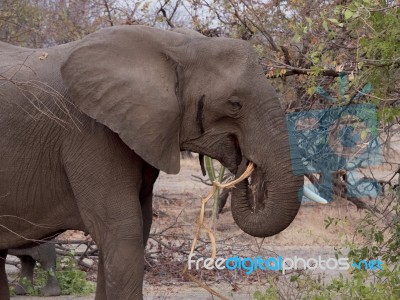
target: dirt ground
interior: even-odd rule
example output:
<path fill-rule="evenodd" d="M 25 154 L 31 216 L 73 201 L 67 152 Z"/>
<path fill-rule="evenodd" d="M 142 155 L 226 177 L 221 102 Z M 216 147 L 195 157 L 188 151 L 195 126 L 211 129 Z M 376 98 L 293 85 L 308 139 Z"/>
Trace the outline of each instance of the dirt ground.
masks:
<path fill-rule="evenodd" d="M 206 195 L 210 188 L 192 176 L 201 176 L 200 168 L 196 159 L 184 159 L 182 163 L 181 172 L 177 175 L 169 175 L 162 173 L 155 185 L 154 216 L 151 234 L 146 250 L 145 279 L 144 291 L 146 299 L 214 299 L 208 292 L 182 276 L 182 271 L 186 264 L 200 208 L 201 198 Z M 353 204 L 345 201 L 336 201 L 331 204 L 325 205 L 313 203 L 306 203 L 302 205 L 298 215 L 290 226 L 286 230 L 275 236 L 264 239 L 253 238 L 242 232 L 235 224 L 231 215 L 229 201 L 218 220 L 214 232 L 217 242 L 217 257 L 225 258 L 236 255 L 243 257 L 275 257 L 279 255 L 286 257 L 298 256 L 305 258 L 321 256 L 327 258 L 335 256 L 334 247 L 344 248 L 346 238 L 350 238 L 354 229 L 362 217 L 362 212 L 358 211 Z M 271 271 L 257 271 L 250 275 L 246 275 L 243 271 L 215 270 L 203 270 L 192 270 L 191 274 L 202 280 L 229 299 L 251 299 L 255 290 L 265 290 L 268 281 L 271 277 Z M 200 239 L 196 249 L 197 256 L 206 258 L 210 256 L 211 250 L 209 239 L 203 234 Z M 327 230 L 325 221 L 329 217 L 343 219 L 337 226 L 331 226 Z M 70 232 L 61 238 L 78 239 L 83 237 L 81 233 Z M 94 299 L 94 295 L 82 298 L 65 296 L 46 299 Z M 95 280 L 96 262 L 92 269 L 87 270 L 90 278 Z M 333 271 L 324 275 L 328 279 L 337 275 L 339 271 Z M 382 167 L 378 172 L 382 178 L 387 176 Z M 210 207 L 206 210 L 207 222 L 210 222 Z M 15 299 L 37 299 L 30 297 L 15 297 Z M 8 272 L 12 273 L 18 270 L 10 267 Z"/>

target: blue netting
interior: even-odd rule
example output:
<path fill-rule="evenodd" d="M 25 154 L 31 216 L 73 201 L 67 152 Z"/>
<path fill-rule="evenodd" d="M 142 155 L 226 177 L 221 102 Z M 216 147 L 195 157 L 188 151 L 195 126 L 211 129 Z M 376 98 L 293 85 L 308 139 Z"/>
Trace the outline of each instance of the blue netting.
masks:
<path fill-rule="evenodd" d="M 382 164 L 381 149 L 378 138 L 376 107 L 371 104 L 357 104 L 321 110 L 312 110 L 287 114 L 287 122 L 293 170 L 296 175 L 315 173 L 321 174 L 321 181 L 316 187 L 321 196 L 330 201 L 332 197 L 332 173 L 338 170 L 344 170 L 351 171 L 353 180 L 357 169 Z M 374 196 L 378 194 L 379 185 L 374 181 L 360 178 L 347 183 L 348 196 Z"/>

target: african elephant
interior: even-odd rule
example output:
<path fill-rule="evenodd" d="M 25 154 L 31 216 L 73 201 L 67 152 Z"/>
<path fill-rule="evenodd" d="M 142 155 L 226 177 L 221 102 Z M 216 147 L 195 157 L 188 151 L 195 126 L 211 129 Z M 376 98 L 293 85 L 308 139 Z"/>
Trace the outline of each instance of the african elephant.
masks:
<path fill-rule="evenodd" d="M 103 29 L 78 41 L 52 48 L 35 50 L 0 43 L 0 72 L 2 81 L 0 95 L 0 212 L 0 256 L 4 258 L 8 249 L 27 245 L 31 241 L 43 239 L 68 229 L 88 231 L 98 245 L 100 253 L 96 299 L 141 299 L 144 270 L 144 247 L 148 238 L 152 219 L 152 189 L 160 170 L 174 175 L 180 171 L 180 150 L 193 151 L 216 159 L 237 176 L 241 175 L 249 161 L 257 167 L 249 180 L 242 181 L 232 192 L 232 212 L 234 220 L 243 231 L 257 237 L 271 236 L 285 229 L 295 217 L 299 209 L 303 178 L 293 174 L 287 128 L 277 95 L 265 76 L 251 45 L 244 41 L 226 38 L 208 38 L 190 30 L 169 31 L 143 26 L 123 26 Z M 0 299 L 8 299 L 4 262 L 0 258 Z M 254 203 L 261 204 L 254 210 Z"/>
<path fill-rule="evenodd" d="M 12 249 L 8 250 L 8 254 L 16 256 L 21 260 L 21 269 L 20 280 L 14 290 L 17 295 L 25 295 L 27 290 L 26 280 L 33 284 L 34 269 L 38 261 L 45 272 L 47 273 L 47 279 L 46 284 L 41 291 L 42 296 L 57 296 L 61 293 L 57 278 L 55 274 L 56 270 L 56 254 L 55 245 L 50 243 L 45 243 L 34 247 L 23 249 Z"/>

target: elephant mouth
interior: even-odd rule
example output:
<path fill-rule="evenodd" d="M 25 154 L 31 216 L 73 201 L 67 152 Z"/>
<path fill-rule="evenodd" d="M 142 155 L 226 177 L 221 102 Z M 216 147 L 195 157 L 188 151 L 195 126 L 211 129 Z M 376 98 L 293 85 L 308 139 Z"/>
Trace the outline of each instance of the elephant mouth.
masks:
<path fill-rule="evenodd" d="M 213 153 L 206 151 L 199 151 L 199 161 L 203 176 L 206 176 L 206 169 L 204 165 L 204 155 L 207 155 L 212 158 L 217 160 L 233 174 L 237 174 L 240 165 L 242 161 L 244 156 L 238 140 L 235 135 L 231 134 L 232 135 L 226 135 L 220 138 L 213 148 L 214 149 Z"/>
<path fill-rule="evenodd" d="M 258 156 L 261 145 L 257 145 L 255 141 L 247 144 L 233 134 L 215 136 L 211 142 L 205 139 L 200 141 L 196 140 L 197 147 L 194 143 L 185 143 L 186 148 L 192 147 L 199 150 L 198 153 L 207 155 L 217 160 L 238 178 L 244 173 L 248 165 L 252 162 L 255 168 L 250 177 L 238 183 L 230 190 L 231 196 L 231 210 L 234 221 L 244 232 L 256 237 L 266 237 L 274 235 L 288 227 L 296 215 L 300 206 L 299 195 L 302 191 L 303 178 L 292 174 L 290 166 L 290 157 L 287 148 L 275 146 L 269 148 L 277 151 L 267 150 L 265 156 Z"/>
<path fill-rule="evenodd" d="M 236 167 L 232 170 L 229 170 L 233 173 L 231 174 L 237 174 L 239 170 L 239 168 L 243 160 L 245 164 L 246 162 L 246 167 L 249 162 L 244 156 L 241 149 L 239 142 L 236 136 L 234 135 L 229 136 L 229 140 L 230 139 L 234 149 L 235 155 L 235 161 L 234 163 Z M 243 169 L 243 171 L 242 174 L 244 171 Z"/>
<path fill-rule="evenodd" d="M 255 168 L 251 175 L 246 179 L 245 178 L 245 183 L 247 187 L 247 201 L 252 211 L 253 212 L 260 211 L 264 210 L 265 206 L 265 202 L 264 200 L 268 198 L 267 182 L 266 177 L 264 173 L 261 168 L 257 167 L 257 165 L 253 162 Z M 251 161 L 247 159 L 244 155 L 240 163 L 237 167 L 237 171 L 235 174 L 235 179 L 240 177 L 244 172 Z"/>
<path fill-rule="evenodd" d="M 237 176 L 239 171 L 242 164 L 248 164 L 250 161 L 246 159 L 243 153 L 238 139 L 234 134 L 231 134 L 226 137 L 225 142 L 224 144 L 229 146 L 226 146 L 225 153 L 228 153 L 229 155 L 222 157 L 220 161 L 222 165 L 226 167 L 231 173 L 236 175 Z M 243 169 L 242 174 L 244 171 Z"/>
<path fill-rule="evenodd" d="M 247 158 L 243 152 L 238 139 L 235 135 L 228 135 L 231 150 L 231 152 L 233 148 L 233 153 L 232 158 L 227 160 L 232 163 L 230 166 L 224 165 L 229 169 L 231 173 L 235 175 L 235 179 L 239 178 L 245 171 L 250 163 L 254 163 L 253 164 L 255 168 L 251 175 L 243 181 L 247 189 L 246 194 L 247 202 L 252 212 L 261 211 L 265 208 L 265 205 L 268 194 L 267 187 L 267 183 L 265 174 L 262 168 L 257 166 L 255 162 Z"/>

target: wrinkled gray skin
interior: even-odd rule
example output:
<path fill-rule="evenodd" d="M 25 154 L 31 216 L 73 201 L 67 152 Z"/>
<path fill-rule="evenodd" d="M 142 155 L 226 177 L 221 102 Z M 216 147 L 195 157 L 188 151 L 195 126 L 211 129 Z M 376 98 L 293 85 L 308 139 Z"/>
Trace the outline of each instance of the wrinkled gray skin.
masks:
<path fill-rule="evenodd" d="M 144 249 L 149 233 L 152 217 L 152 188 L 160 170 L 170 173 L 180 172 L 180 150 L 187 150 L 207 155 L 218 160 L 238 177 L 251 160 L 257 167 L 250 180 L 251 186 L 247 180 L 237 185 L 232 194 L 232 212 L 234 220 L 241 229 L 254 236 L 263 237 L 274 235 L 285 229 L 293 220 L 299 208 L 298 196 L 302 189 L 302 178 L 292 175 L 287 132 L 284 115 L 275 92 L 264 76 L 256 55 L 249 44 L 243 41 L 224 38 L 207 38 L 189 30 L 174 32 L 140 26 L 126 26 L 103 29 L 76 42 L 43 50 L 24 49 L 0 43 L 0 74 L 9 78 L 13 82 L 1 82 L 0 117 L 0 194 L 1 198 L 0 241 L 0 299 L 8 299 L 3 259 L 8 249 L 26 245 L 30 239 L 39 240 L 68 229 L 87 230 L 98 245 L 100 253 L 96 299 L 141 299 L 144 267 Z"/>
<path fill-rule="evenodd" d="M 8 254 L 16 256 L 21 260 L 21 270 L 19 283 L 16 285 L 14 290 L 17 295 L 25 295 L 27 291 L 26 279 L 32 284 L 33 284 L 34 269 L 36 265 L 36 262 L 39 262 L 44 271 L 47 273 L 47 278 L 46 285 L 41 290 L 42 296 L 56 296 L 60 295 L 60 288 L 56 275 L 56 256 L 55 245 L 50 243 L 45 243 L 38 246 L 24 249 L 9 249 Z"/>

